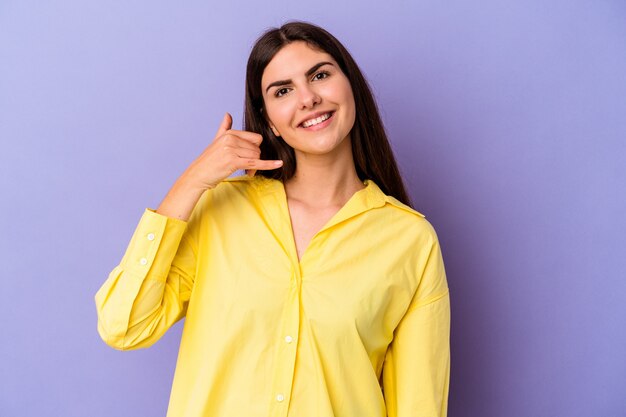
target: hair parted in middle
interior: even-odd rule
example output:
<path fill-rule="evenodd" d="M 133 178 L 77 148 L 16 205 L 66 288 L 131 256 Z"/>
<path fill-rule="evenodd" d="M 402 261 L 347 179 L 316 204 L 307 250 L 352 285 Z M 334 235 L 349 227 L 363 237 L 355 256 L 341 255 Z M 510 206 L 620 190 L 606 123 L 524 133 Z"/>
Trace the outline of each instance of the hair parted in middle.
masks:
<path fill-rule="evenodd" d="M 261 83 L 264 70 L 276 54 L 285 46 L 296 41 L 305 41 L 311 48 L 330 54 L 350 82 L 355 102 L 355 122 L 350 134 L 353 157 L 357 174 L 361 180 L 372 179 L 385 194 L 393 196 L 406 205 L 412 206 L 401 176 L 384 128 L 374 97 L 366 80 L 355 61 L 345 47 L 331 34 L 319 26 L 304 21 L 291 21 L 278 28 L 269 28 L 256 41 L 252 49 L 247 63 L 243 129 L 261 134 L 264 138 L 260 146 L 261 159 L 283 159 L 282 167 L 272 170 L 259 170 L 254 174 L 285 181 L 292 177 L 296 170 L 296 159 L 294 149 L 281 138 L 274 135 L 264 114 L 265 108 Z"/>

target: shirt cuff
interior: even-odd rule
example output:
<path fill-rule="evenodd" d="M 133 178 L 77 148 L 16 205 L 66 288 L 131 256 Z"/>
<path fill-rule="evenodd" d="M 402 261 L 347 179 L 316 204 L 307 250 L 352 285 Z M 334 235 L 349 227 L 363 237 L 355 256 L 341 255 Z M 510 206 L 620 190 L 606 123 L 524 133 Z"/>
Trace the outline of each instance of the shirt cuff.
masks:
<path fill-rule="evenodd" d="M 157 213 L 153 208 L 146 208 L 136 228 L 120 265 L 125 269 L 136 275 L 145 276 L 149 273 L 153 278 L 165 277 L 187 226 L 187 222 L 180 219 L 173 218 Z"/>

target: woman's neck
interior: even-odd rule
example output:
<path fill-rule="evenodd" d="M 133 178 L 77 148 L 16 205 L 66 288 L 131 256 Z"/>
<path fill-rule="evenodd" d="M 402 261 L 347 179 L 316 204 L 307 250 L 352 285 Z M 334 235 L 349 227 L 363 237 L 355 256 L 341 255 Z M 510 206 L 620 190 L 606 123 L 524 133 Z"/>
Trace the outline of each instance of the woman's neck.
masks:
<path fill-rule="evenodd" d="M 342 207 L 355 192 L 365 187 L 356 172 L 349 140 L 344 140 L 339 150 L 331 154 L 318 155 L 312 154 L 303 154 L 296 151 L 297 167 L 294 176 L 285 182 L 285 189 L 288 199 L 295 200 L 313 208 L 326 208 L 332 206 Z"/>

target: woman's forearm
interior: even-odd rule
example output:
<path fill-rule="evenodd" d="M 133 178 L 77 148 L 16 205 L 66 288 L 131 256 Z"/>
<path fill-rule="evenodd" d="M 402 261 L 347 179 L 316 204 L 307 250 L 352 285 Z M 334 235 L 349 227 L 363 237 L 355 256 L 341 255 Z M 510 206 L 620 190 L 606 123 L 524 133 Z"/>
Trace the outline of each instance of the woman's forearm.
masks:
<path fill-rule="evenodd" d="M 169 191 L 155 212 L 166 216 L 179 219 L 184 221 L 188 220 L 195 206 L 205 190 L 189 179 L 184 173 L 175 183 Z"/>

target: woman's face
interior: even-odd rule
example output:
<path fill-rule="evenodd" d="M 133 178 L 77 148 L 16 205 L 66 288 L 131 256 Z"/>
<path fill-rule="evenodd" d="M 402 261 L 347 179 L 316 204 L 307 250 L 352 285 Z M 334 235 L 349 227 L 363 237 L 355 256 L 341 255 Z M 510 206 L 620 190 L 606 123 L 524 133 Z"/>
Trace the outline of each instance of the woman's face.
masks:
<path fill-rule="evenodd" d="M 331 55 L 311 48 L 306 42 L 296 41 L 285 46 L 276 54 L 264 70 L 261 83 L 267 119 L 274 133 L 279 136 L 298 153 L 325 154 L 336 150 L 342 142 L 346 141 L 349 149 L 349 134 L 355 122 L 355 106 L 353 94 L 349 81 Z"/>

